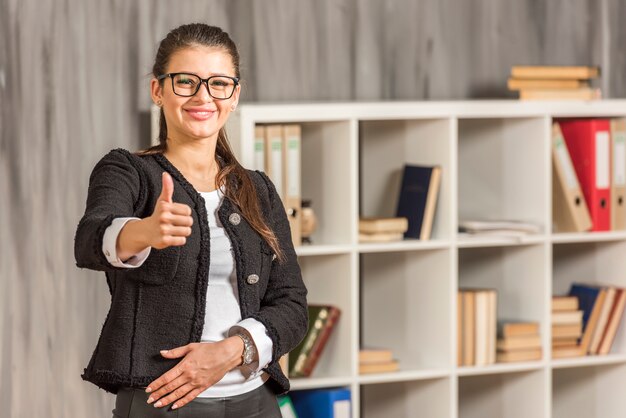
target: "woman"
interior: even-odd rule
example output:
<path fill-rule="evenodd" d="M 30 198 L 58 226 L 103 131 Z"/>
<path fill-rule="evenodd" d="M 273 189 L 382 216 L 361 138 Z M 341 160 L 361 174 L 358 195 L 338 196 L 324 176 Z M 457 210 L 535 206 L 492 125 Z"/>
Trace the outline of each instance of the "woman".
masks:
<path fill-rule="evenodd" d="M 76 230 L 75 255 L 78 267 L 105 271 L 112 301 L 97 345 L 82 378 L 117 396 L 113 417 L 281 417 L 275 395 L 288 391 L 290 384 L 278 365 L 279 358 L 297 345 L 307 331 L 306 291 L 292 241 L 288 219 L 275 187 L 263 172 L 244 169 L 231 152 L 223 127 L 231 111 L 235 110 L 240 93 L 238 52 L 232 40 L 221 29 L 203 24 L 187 24 L 173 30 L 160 43 L 153 69 L 151 92 L 154 102 L 161 107 L 159 145 L 135 154 L 122 149 L 112 150 L 98 162 L 91 173 L 85 213 Z"/>

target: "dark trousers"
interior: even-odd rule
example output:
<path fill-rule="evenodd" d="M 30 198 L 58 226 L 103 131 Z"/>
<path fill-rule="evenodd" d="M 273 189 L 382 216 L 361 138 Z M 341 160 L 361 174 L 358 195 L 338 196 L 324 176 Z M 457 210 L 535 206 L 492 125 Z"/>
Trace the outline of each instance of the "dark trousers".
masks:
<path fill-rule="evenodd" d="M 113 411 L 113 418 L 158 418 L 162 417 L 183 418 L 282 418 L 276 397 L 272 391 L 265 384 L 258 388 L 245 394 L 222 398 L 201 398 L 197 397 L 189 403 L 176 409 L 171 409 L 173 402 L 163 407 L 157 408 L 146 402 L 149 396 L 144 389 L 123 387 L 117 392 L 115 407 Z"/>

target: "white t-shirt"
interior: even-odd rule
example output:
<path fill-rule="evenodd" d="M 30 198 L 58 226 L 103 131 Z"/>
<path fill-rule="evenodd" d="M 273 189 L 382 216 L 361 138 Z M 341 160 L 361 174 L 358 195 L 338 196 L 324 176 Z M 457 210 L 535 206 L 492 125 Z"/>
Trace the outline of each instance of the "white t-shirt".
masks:
<path fill-rule="evenodd" d="M 206 299 L 205 318 L 201 342 L 210 343 L 222 340 L 238 331 L 247 331 L 252 338 L 259 355 L 259 361 L 247 366 L 241 366 L 230 371 L 217 383 L 200 393 L 197 397 L 226 397 L 246 393 L 259 387 L 270 377 L 263 369 L 271 360 L 273 344 L 267 333 L 264 325 L 251 317 L 242 321 L 240 310 L 235 263 L 230 239 L 216 213 L 223 199 L 223 188 L 210 192 L 200 192 L 205 201 L 210 231 L 210 253 L 209 276 Z M 116 218 L 105 232 L 103 239 L 103 251 L 108 261 L 114 266 L 132 268 L 140 267 L 150 254 L 150 246 L 123 263 L 117 256 L 116 249 L 117 237 L 128 220 L 140 218 L 128 217 L 130 218 Z"/>

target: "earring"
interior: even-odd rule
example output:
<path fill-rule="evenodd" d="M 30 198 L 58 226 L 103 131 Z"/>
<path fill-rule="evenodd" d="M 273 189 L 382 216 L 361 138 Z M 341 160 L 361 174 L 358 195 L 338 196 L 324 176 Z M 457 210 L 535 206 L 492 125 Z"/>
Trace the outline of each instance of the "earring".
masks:
<path fill-rule="evenodd" d="M 162 106 L 162 101 L 160 100 L 159 99 L 156 103 L 157 106 L 160 107 Z"/>
<path fill-rule="evenodd" d="M 236 108 L 236 104 L 232 104 L 234 105 L 231 105 L 231 109 L 233 112 Z"/>

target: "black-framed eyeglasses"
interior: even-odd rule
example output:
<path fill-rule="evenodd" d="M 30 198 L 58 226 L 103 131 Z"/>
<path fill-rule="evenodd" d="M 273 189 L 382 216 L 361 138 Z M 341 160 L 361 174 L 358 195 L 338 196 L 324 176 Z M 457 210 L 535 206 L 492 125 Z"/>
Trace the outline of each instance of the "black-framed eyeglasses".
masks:
<path fill-rule="evenodd" d="M 222 76 L 211 76 L 205 79 L 200 78 L 198 75 L 190 73 L 168 73 L 157 77 L 157 81 L 170 76 L 172 83 L 172 88 L 175 94 L 184 97 L 190 97 L 195 95 L 203 83 L 206 84 L 209 95 L 215 99 L 222 100 L 229 99 L 233 94 L 235 89 L 239 82 L 238 77 Z"/>

